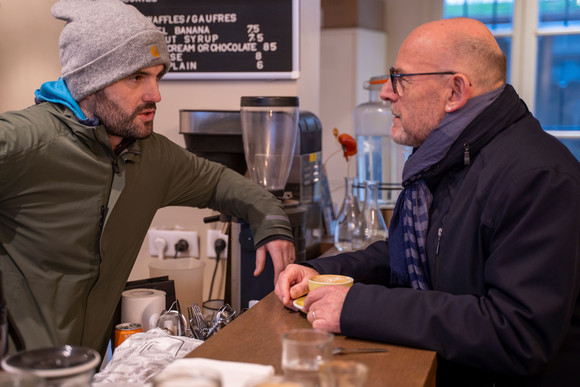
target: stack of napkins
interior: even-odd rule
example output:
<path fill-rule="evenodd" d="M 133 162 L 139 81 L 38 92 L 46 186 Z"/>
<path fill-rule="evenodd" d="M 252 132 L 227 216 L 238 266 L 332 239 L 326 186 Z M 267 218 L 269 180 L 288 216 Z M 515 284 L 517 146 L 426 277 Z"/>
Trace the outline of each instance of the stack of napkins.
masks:
<path fill-rule="evenodd" d="M 259 379 L 263 377 L 274 376 L 275 370 L 273 366 L 250 363 L 222 361 L 203 358 L 187 358 L 185 359 L 177 359 L 160 372 L 157 377 L 163 377 L 163 373 L 171 373 L 182 370 L 201 369 L 213 369 L 220 373 L 222 381 L 222 387 L 243 387 L 250 381 Z"/>

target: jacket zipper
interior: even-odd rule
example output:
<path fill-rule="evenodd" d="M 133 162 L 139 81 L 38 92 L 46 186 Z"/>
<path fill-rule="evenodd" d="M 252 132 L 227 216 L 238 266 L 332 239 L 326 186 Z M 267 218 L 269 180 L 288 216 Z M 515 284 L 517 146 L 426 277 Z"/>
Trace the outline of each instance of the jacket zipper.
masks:
<path fill-rule="evenodd" d="M 439 255 L 440 247 L 441 240 L 443 232 L 443 228 L 439 228 L 438 231 L 438 236 L 437 241 L 436 250 L 435 252 L 437 257 Z"/>
<path fill-rule="evenodd" d="M 443 228 L 439 227 L 437 234 L 437 242 L 435 252 L 435 257 L 434 274 L 435 278 L 434 285 L 434 289 L 438 289 L 439 287 L 439 256 L 440 248 L 443 232 Z"/>
<path fill-rule="evenodd" d="M 114 175 L 120 171 L 117 159 L 113 157 L 111 157 L 112 168 L 113 172 L 109 189 L 109 194 L 107 197 L 107 203 L 101 205 L 98 223 L 98 228 L 97 247 L 99 258 L 98 269 L 97 274 L 93 283 L 90 288 L 89 293 L 91 293 L 95 286 L 98 282 L 100 278 L 101 269 L 100 269 L 102 257 L 101 254 L 101 239 L 106 219 L 109 209 L 108 204 L 108 200 L 112 187 L 112 183 L 114 179 Z M 84 341 L 85 330 L 86 324 L 86 311 L 82 324 L 83 327 L 81 333 L 82 340 Z M 85 311 L 88 309 L 88 298 L 84 305 Z"/>
<path fill-rule="evenodd" d="M 99 221 L 99 234 L 101 234 L 103 230 L 107 214 L 108 214 L 109 208 L 108 206 L 102 205 L 101 207 Z M 112 188 L 112 182 L 114 179 L 114 175 L 119 173 L 120 169 L 118 163 L 118 159 L 114 158 L 111 158 L 111 162 L 112 166 L 113 174 L 111 182 L 111 186 Z M 108 190 L 110 191 L 111 188 Z"/>
<path fill-rule="evenodd" d="M 107 207 L 104 205 L 102 205 L 100 210 L 99 225 L 99 229 L 101 233 L 102 231 L 105 221 L 108 211 L 108 207 Z"/>
<path fill-rule="evenodd" d="M 112 158 L 111 163 L 112 161 L 112 166 L 114 174 L 118 174 L 120 171 L 120 169 L 118 163 L 118 157 L 116 158 Z"/>
<path fill-rule="evenodd" d="M 466 143 L 464 145 L 464 164 L 465 166 L 469 166 L 471 162 L 470 157 L 470 145 Z"/>

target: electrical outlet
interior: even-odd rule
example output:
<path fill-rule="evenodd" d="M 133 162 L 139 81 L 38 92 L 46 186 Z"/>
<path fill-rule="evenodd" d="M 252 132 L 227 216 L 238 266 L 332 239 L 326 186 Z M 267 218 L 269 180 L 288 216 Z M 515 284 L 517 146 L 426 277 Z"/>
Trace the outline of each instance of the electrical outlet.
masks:
<path fill-rule="evenodd" d="M 198 233 L 195 231 L 160 229 L 153 228 L 148 231 L 150 256 L 159 256 L 161 254 L 166 258 L 199 257 L 199 242 Z M 185 241 L 187 244 L 183 251 L 176 251 L 176 244 L 181 241 Z"/>
<path fill-rule="evenodd" d="M 217 256 L 215 249 L 215 241 L 221 238 L 226 242 L 226 246 L 223 252 L 220 253 L 220 258 L 227 258 L 227 250 L 228 236 L 224 234 L 217 230 L 210 229 L 207 233 L 207 245 L 206 249 L 208 258 L 216 258 Z"/>

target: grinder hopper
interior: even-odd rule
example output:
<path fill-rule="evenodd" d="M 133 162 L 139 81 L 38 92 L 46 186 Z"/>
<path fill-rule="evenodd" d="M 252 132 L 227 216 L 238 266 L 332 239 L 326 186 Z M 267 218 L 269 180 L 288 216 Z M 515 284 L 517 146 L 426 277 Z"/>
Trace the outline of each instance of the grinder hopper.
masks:
<path fill-rule="evenodd" d="M 288 178 L 294 155 L 295 144 L 298 131 L 299 109 L 298 97 L 241 97 L 241 119 L 242 137 L 246 162 L 251 180 L 268 190 L 278 197 L 282 196 Z"/>

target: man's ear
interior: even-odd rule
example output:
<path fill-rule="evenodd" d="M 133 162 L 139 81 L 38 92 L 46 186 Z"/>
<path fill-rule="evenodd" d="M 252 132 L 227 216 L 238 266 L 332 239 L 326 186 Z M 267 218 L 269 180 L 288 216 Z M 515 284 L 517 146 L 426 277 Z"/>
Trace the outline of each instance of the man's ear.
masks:
<path fill-rule="evenodd" d="M 463 74 L 452 74 L 451 85 L 451 92 L 446 101 L 445 110 L 448 113 L 455 111 L 463 107 L 469 98 L 470 90 L 471 85 L 467 77 Z"/>

